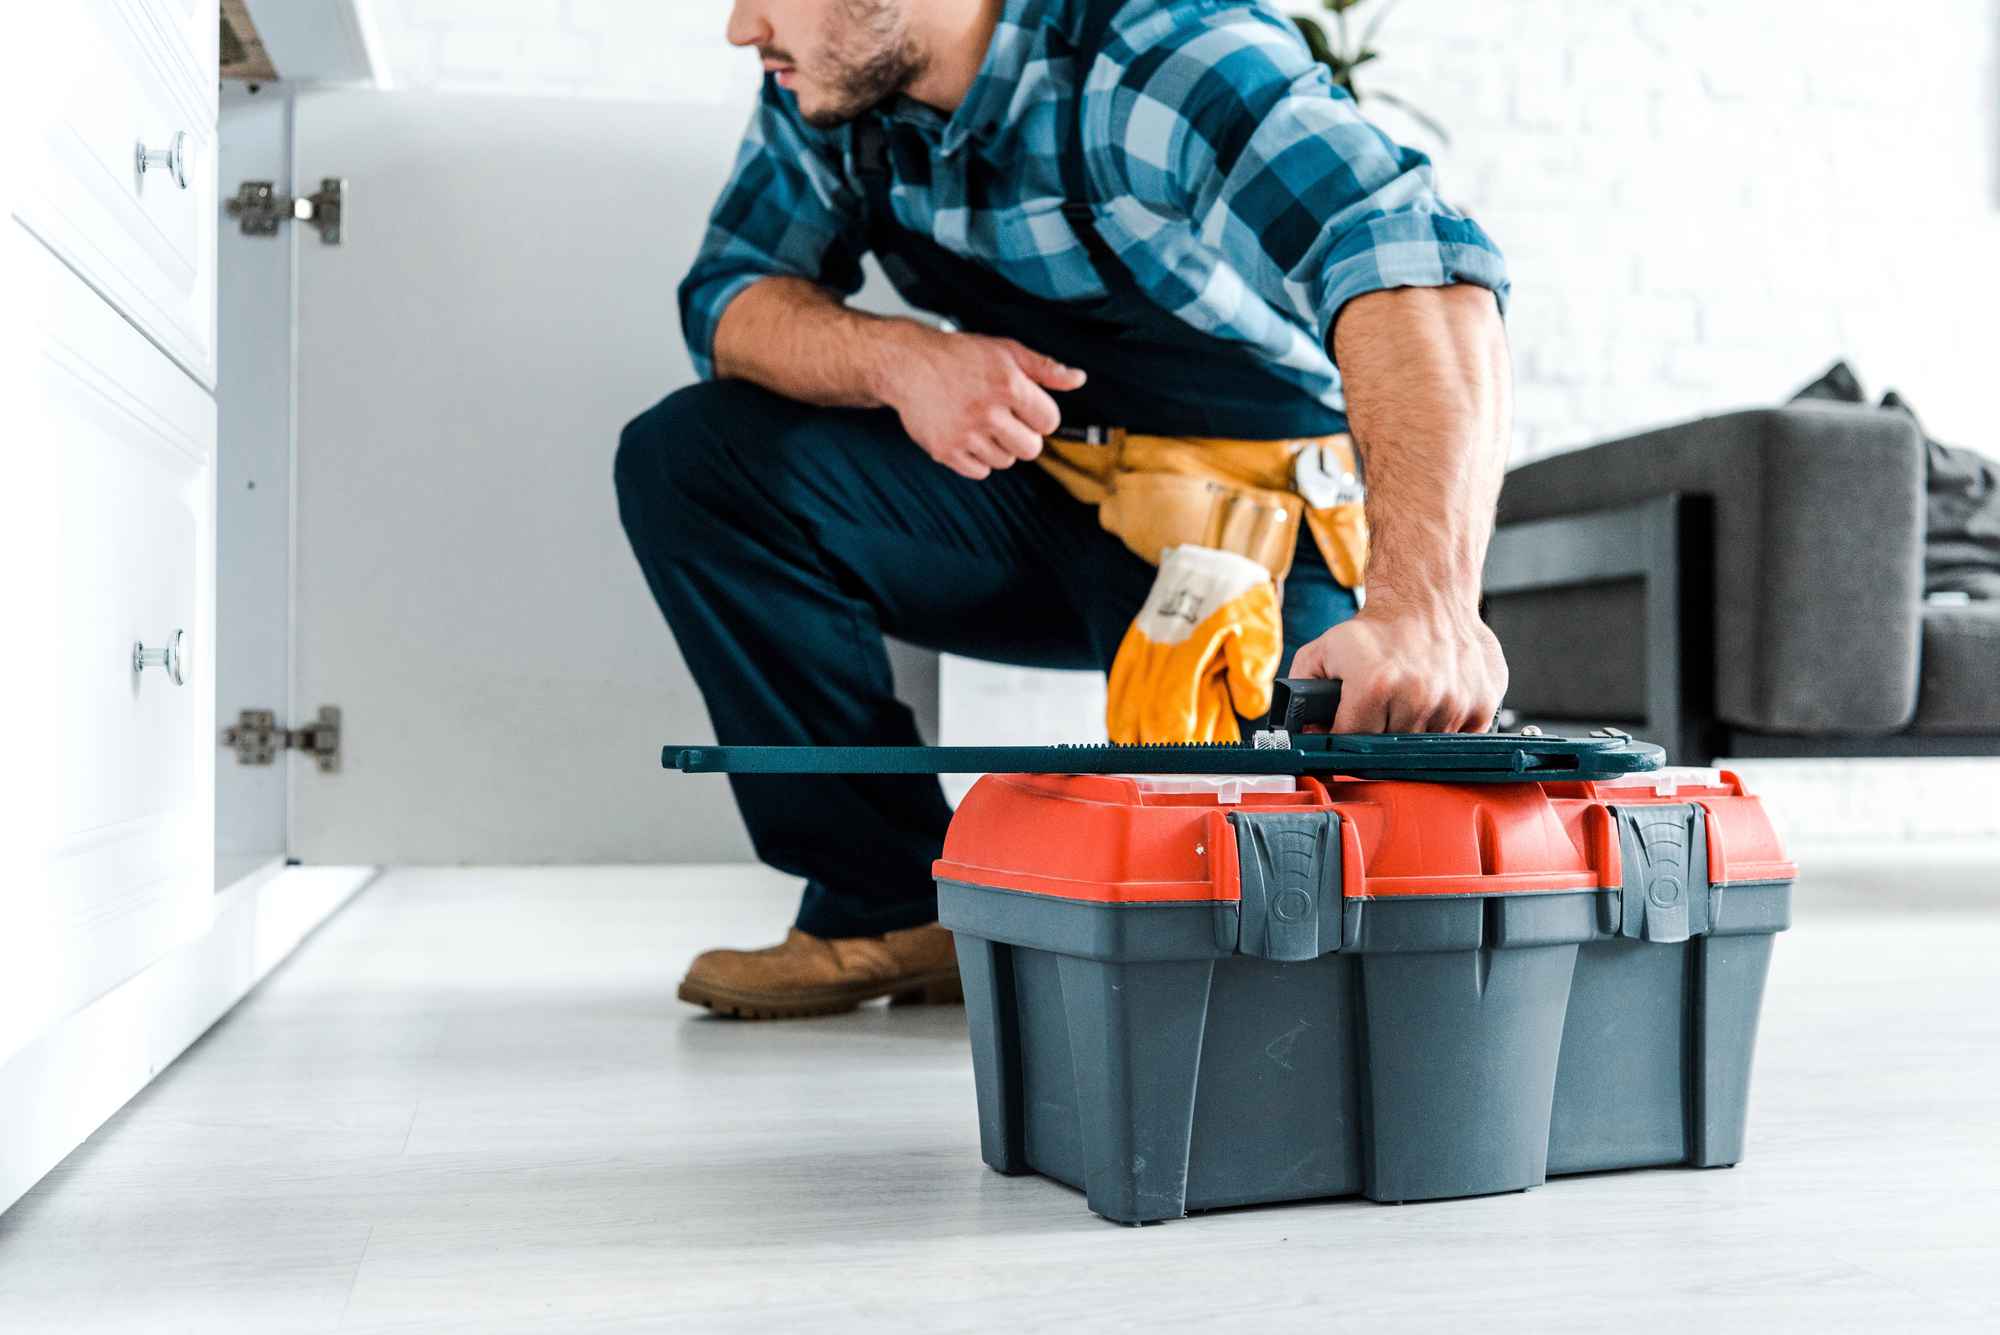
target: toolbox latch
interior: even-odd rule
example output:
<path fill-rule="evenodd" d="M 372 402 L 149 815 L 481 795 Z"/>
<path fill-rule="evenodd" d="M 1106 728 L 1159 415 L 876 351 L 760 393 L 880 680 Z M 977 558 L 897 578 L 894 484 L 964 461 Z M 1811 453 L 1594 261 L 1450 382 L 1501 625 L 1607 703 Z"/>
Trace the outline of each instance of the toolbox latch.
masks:
<path fill-rule="evenodd" d="M 1331 811 L 1310 812 L 1232 812 L 1229 816 L 1237 841 L 1241 900 L 1237 950 L 1243 954 L 1279 961 L 1307 961 L 1338 949 L 1340 938 L 1339 814 Z"/>
<path fill-rule="evenodd" d="M 1710 930 L 1711 898 L 1703 811 L 1696 803 L 1677 804 L 1613 805 L 1609 808 L 1617 823 L 1623 872 L 1621 936 L 1658 943 L 1680 943 Z"/>

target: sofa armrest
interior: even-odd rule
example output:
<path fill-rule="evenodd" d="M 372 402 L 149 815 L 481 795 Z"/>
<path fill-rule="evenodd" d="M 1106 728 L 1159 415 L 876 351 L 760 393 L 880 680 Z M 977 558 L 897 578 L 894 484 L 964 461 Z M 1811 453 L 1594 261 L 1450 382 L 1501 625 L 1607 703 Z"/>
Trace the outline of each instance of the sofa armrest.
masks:
<path fill-rule="evenodd" d="M 1707 573 L 1713 610 L 1712 697 L 1715 716 L 1737 728 L 1796 734 L 1885 734 L 1906 728 L 1914 716 L 1918 678 L 1924 500 L 1923 444 L 1915 422 L 1903 415 L 1838 405 L 1799 404 L 1721 415 L 1532 461 L 1510 470 L 1498 509 L 1502 529 L 1529 522 L 1615 509 L 1674 495 L 1708 498 L 1712 536 Z M 1519 635 L 1509 644 L 1510 659 L 1539 657 L 1547 651 Z M 1578 581 L 1578 597 L 1588 600 L 1589 581 Z"/>

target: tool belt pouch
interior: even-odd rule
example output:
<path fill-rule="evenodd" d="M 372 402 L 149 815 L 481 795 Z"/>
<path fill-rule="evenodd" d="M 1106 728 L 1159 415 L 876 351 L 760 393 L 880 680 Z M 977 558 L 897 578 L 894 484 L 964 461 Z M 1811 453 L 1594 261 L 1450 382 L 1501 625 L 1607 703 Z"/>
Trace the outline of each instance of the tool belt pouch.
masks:
<path fill-rule="evenodd" d="M 1205 477 L 1159 472 L 1117 473 L 1098 509 L 1101 527 L 1119 537 L 1133 552 L 1157 567 L 1167 549 L 1179 546 L 1205 547 L 1248 557 L 1269 571 L 1274 581 L 1282 580 L 1291 566 L 1305 503 L 1295 494 L 1216 481 Z"/>

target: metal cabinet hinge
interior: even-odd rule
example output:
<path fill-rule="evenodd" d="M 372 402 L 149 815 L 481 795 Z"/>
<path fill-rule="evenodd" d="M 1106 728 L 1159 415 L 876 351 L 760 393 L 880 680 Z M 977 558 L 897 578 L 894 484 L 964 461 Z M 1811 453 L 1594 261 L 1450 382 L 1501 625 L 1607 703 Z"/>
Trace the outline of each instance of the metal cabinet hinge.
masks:
<path fill-rule="evenodd" d="M 341 243 L 345 199 L 347 184 L 344 178 L 323 178 L 319 190 L 310 195 L 297 197 L 279 194 L 271 181 L 245 181 L 226 203 L 227 213 L 239 219 L 241 233 L 252 236 L 276 236 L 281 222 L 297 221 L 311 224 L 319 233 L 323 244 L 336 245 Z"/>
<path fill-rule="evenodd" d="M 322 706 L 315 721 L 295 730 L 277 724 L 274 711 L 252 709 L 240 711 L 237 723 L 221 730 L 220 745 L 233 751 L 240 765 L 271 766 L 280 750 L 298 750 L 312 755 L 321 773 L 336 773 L 340 770 L 341 710 L 334 706 Z"/>

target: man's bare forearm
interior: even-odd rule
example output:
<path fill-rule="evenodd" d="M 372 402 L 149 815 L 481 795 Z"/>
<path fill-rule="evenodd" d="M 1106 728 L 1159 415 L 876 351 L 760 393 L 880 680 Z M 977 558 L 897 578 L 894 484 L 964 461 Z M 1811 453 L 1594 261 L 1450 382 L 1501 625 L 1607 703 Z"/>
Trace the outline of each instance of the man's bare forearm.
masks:
<path fill-rule="evenodd" d="M 1475 608 L 1507 454 L 1511 409 L 1511 379 L 1508 352 L 1494 296 L 1483 288 L 1461 285 L 1441 288 L 1401 288 L 1367 294 L 1349 303 L 1338 318 L 1333 343 L 1347 398 L 1349 421 L 1365 467 L 1371 546 L 1367 575 L 1369 603 L 1459 614 Z"/>
<path fill-rule="evenodd" d="M 718 377 L 746 379 L 792 399 L 825 406 L 876 407 L 887 404 L 886 385 L 900 343 L 924 328 L 911 321 L 850 310 L 829 290 L 802 278 L 775 276 L 757 280 L 728 303 L 719 321 L 714 344 L 714 361 Z"/>
<path fill-rule="evenodd" d="M 1040 455 L 1044 437 L 1060 424 L 1060 412 L 1049 392 L 1080 388 L 1086 376 L 1011 339 L 945 331 L 917 321 L 851 311 L 830 291 L 803 279 L 773 276 L 753 282 L 727 304 L 717 325 L 713 359 L 718 376 L 745 379 L 793 400 L 830 407 L 892 407 L 913 443 L 938 463 L 973 481 Z"/>

